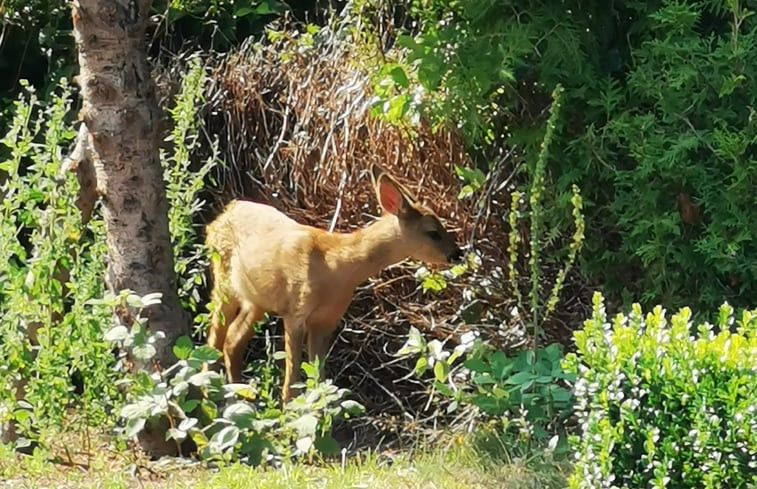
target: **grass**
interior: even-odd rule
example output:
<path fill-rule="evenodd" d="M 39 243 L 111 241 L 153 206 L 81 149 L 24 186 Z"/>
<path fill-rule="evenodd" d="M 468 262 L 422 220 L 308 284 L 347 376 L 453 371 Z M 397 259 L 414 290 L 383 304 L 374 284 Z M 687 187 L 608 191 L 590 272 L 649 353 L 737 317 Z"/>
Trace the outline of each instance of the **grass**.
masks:
<path fill-rule="evenodd" d="M 527 460 L 504 460 L 488 455 L 494 452 L 469 441 L 460 441 L 421 450 L 392 454 L 359 454 L 347 460 L 343 468 L 340 462 L 321 462 L 316 464 L 288 463 L 279 469 L 257 468 L 236 464 L 212 469 L 187 459 L 167 459 L 150 463 L 136 452 L 116 449 L 112 439 L 104 435 L 85 440 L 83 435 L 64 434 L 56 437 L 57 443 L 47 449 L 37 449 L 32 456 L 17 455 L 6 446 L 0 445 L 0 487 L 80 489 L 87 488 L 119 489 L 124 488 L 187 489 L 201 487 L 205 489 L 250 488 L 283 489 L 360 489 L 364 488 L 399 489 L 423 489 L 556 488 L 565 486 L 566 464 L 555 462 L 548 454 L 540 453 Z M 93 445 L 89 451 L 75 450 L 71 447 L 86 447 L 85 441 Z"/>

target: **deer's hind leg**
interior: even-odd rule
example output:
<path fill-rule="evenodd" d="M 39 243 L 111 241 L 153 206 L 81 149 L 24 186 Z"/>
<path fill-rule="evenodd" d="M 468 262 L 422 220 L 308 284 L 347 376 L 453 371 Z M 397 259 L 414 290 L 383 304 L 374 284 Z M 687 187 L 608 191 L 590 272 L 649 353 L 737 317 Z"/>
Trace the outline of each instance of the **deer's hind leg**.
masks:
<path fill-rule="evenodd" d="M 299 394 L 299 390 L 290 387 L 300 381 L 300 373 L 302 354 L 302 350 L 305 337 L 305 322 L 301 318 L 291 317 L 284 317 L 285 351 L 286 355 L 285 366 L 285 375 L 282 396 L 284 403 Z"/>
<path fill-rule="evenodd" d="M 225 340 L 223 343 L 223 351 L 225 364 L 229 381 L 235 383 L 240 382 L 245 350 L 249 342 L 254 335 L 253 324 L 262 318 L 264 311 L 253 304 L 248 302 L 241 305 L 239 312 L 232 322 L 227 326 Z"/>
<path fill-rule="evenodd" d="M 207 345 L 223 352 L 223 347 L 228 331 L 228 325 L 233 322 L 240 312 L 240 305 L 239 301 L 232 299 L 225 300 L 217 299 L 212 302 L 214 308 L 211 314 L 210 325 L 207 341 Z"/>
<path fill-rule="evenodd" d="M 319 381 L 322 382 L 326 379 L 326 357 L 330 347 L 333 334 L 333 328 L 320 328 L 308 327 L 308 348 L 309 360 L 312 364 L 317 357 L 319 361 Z"/>
<path fill-rule="evenodd" d="M 212 308 L 210 320 L 210 325 L 206 344 L 223 353 L 223 348 L 227 335 L 229 325 L 236 319 L 240 312 L 240 302 L 232 297 L 225 297 L 221 290 L 216 287 L 212 292 Z M 214 370 L 218 370 L 220 362 L 213 365 Z M 203 370 L 208 370 L 209 366 L 205 363 Z"/>

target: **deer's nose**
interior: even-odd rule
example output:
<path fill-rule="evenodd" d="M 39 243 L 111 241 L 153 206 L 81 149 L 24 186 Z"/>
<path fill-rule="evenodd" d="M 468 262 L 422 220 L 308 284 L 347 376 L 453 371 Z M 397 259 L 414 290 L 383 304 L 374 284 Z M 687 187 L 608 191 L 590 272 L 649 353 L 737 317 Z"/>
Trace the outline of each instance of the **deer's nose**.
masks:
<path fill-rule="evenodd" d="M 462 260 L 463 256 L 463 252 L 460 248 L 456 247 L 447 257 L 447 260 L 452 263 L 458 263 Z"/>

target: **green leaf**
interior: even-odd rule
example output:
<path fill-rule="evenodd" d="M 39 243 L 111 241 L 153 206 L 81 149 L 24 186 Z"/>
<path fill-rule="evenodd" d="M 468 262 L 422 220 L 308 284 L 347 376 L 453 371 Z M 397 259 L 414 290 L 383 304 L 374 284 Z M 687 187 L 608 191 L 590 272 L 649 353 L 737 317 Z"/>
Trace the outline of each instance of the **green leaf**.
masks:
<path fill-rule="evenodd" d="M 233 404 L 232 404 L 225 409 L 223 413 L 223 417 L 233 422 L 235 426 L 241 429 L 251 429 L 253 422 L 256 418 L 256 412 L 247 402 L 238 402 Z"/>
<path fill-rule="evenodd" d="M 132 350 L 134 357 L 140 360 L 145 361 L 153 358 L 157 352 L 154 346 L 148 343 L 143 344 L 134 346 Z"/>
<path fill-rule="evenodd" d="M 129 336 L 129 331 L 127 327 L 122 325 L 116 325 L 107 331 L 104 336 L 104 340 L 108 342 L 116 342 L 126 340 Z"/>
<path fill-rule="evenodd" d="M 491 415 L 499 415 L 504 413 L 504 409 L 502 408 L 497 400 L 491 397 L 485 396 L 475 396 L 472 400 L 473 404 L 475 405 L 484 412 Z"/>
<path fill-rule="evenodd" d="M 390 74 L 395 84 L 396 84 L 402 88 L 409 88 L 409 80 L 403 68 L 399 66 L 395 66 L 391 71 Z"/>
<path fill-rule="evenodd" d="M 417 361 L 414 369 L 414 373 L 418 376 L 422 375 L 427 370 L 428 366 L 428 359 L 425 357 L 420 357 Z"/>
<path fill-rule="evenodd" d="M 343 400 L 340 405 L 348 414 L 353 415 L 357 415 L 363 413 L 365 410 L 364 406 L 357 402 L 353 400 Z"/>
<path fill-rule="evenodd" d="M 497 399 L 505 399 L 505 400 L 510 398 L 510 394 L 509 391 L 503 389 L 498 386 L 494 386 L 491 391 L 492 395 Z"/>
<path fill-rule="evenodd" d="M 508 377 L 515 366 L 514 362 L 504 354 L 504 352 L 498 350 L 492 354 L 490 359 L 491 367 L 491 373 L 496 379 L 503 380 Z"/>
<path fill-rule="evenodd" d="M 222 355 L 219 351 L 214 348 L 207 346 L 201 346 L 192 349 L 189 354 L 188 358 L 186 360 L 188 365 L 194 369 L 201 369 L 205 363 L 213 363 L 220 359 Z"/>
<path fill-rule="evenodd" d="M 173 386 L 171 390 L 173 396 L 180 396 L 184 394 L 188 391 L 189 387 L 189 383 L 185 381 L 180 381 L 173 385 Z"/>
<path fill-rule="evenodd" d="M 441 274 L 435 273 L 431 273 L 424 278 L 422 285 L 422 289 L 424 293 L 430 290 L 434 292 L 439 292 L 446 289 L 446 282 L 444 278 Z"/>
<path fill-rule="evenodd" d="M 189 383 L 198 387 L 207 387 L 212 383 L 213 379 L 217 378 L 218 373 L 211 371 L 201 371 L 189 377 L 187 380 Z"/>
<path fill-rule="evenodd" d="M 214 361 L 220 358 L 222 355 L 219 351 L 212 347 L 208 346 L 199 346 L 201 347 L 194 348 L 188 358 L 188 359 L 195 360 L 202 362 L 207 362 Z"/>
<path fill-rule="evenodd" d="M 271 443 L 262 436 L 256 433 L 243 442 L 242 446 L 240 451 L 248 455 L 249 459 L 249 463 L 253 466 L 257 466 L 261 464 L 263 460 L 263 453 L 266 451 L 273 451 L 273 447 Z"/>
<path fill-rule="evenodd" d="M 214 402 L 208 399 L 203 399 L 201 402 L 201 410 L 204 416 L 209 419 L 214 419 L 218 417 L 218 408 Z"/>
<path fill-rule="evenodd" d="M 400 122 L 409 108 L 409 96 L 403 94 L 393 97 L 389 102 L 389 108 L 386 113 L 387 120 L 395 123 Z"/>
<path fill-rule="evenodd" d="M 398 46 L 410 49 L 414 49 L 417 45 L 415 39 L 411 36 L 404 34 L 399 34 L 396 41 Z"/>
<path fill-rule="evenodd" d="M 146 418 L 130 418 L 127 422 L 125 427 L 124 434 L 127 438 L 131 438 L 137 435 L 144 427 L 146 423 Z"/>
<path fill-rule="evenodd" d="M 191 413 L 200 404 L 200 400 L 198 399 L 189 399 L 180 403 L 180 406 L 182 410 L 186 413 Z"/>
<path fill-rule="evenodd" d="M 237 9 L 235 9 L 233 15 L 238 18 L 241 18 L 253 13 L 255 13 L 256 9 L 252 7 L 248 6 L 244 6 Z"/>
<path fill-rule="evenodd" d="M 176 357 L 180 360 L 184 360 L 188 359 L 192 351 L 194 345 L 189 337 L 185 335 L 179 337 L 173 347 L 173 352 Z"/>
<path fill-rule="evenodd" d="M 550 394 L 554 402 L 567 402 L 571 400 L 573 396 L 572 392 L 568 391 L 568 390 L 561 387 L 554 386 L 551 390 Z"/>
<path fill-rule="evenodd" d="M 143 418 L 148 417 L 153 410 L 155 404 L 150 397 L 143 397 L 131 403 L 124 406 L 120 411 L 119 415 L 124 418 L 128 419 Z"/>
<path fill-rule="evenodd" d="M 315 366 L 308 362 L 303 362 L 301 366 L 304 372 L 308 378 L 314 378 L 318 375 L 318 371 L 315 367 Z"/>
<path fill-rule="evenodd" d="M 532 383 L 534 379 L 534 374 L 528 371 L 518 372 L 518 373 L 511 376 L 505 380 L 505 384 L 510 385 L 522 385 L 530 382 Z"/>
<path fill-rule="evenodd" d="M 322 454 L 328 456 L 335 455 L 340 452 L 340 447 L 336 440 L 329 434 L 325 434 L 316 437 L 315 442 L 315 448 Z"/>
<path fill-rule="evenodd" d="M 434 364 L 434 371 L 435 377 L 438 382 L 445 382 L 449 376 L 450 368 L 449 364 L 445 361 L 439 360 Z"/>
<path fill-rule="evenodd" d="M 166 433 L 165 437 L 166 441 L 171 440 L 183 441 L 187 436 L 187 432 L 176 428 L 170 428 Z"/>
<path fill-rule="evenodd" d="M 455 395 L 451 388 L 444 383 L 438 381 L 434 383 L 434 388 L 439 392 L 445 396 L 448 397 L 454 397 Z"/>
<path fill-rule="evenodd" d="M 315 434 L 318 423 L 318 418 L 311 414 L 303 414 L 298 418 L 294 420 L 289 423 L 290 426 L 295 429 L 300 437 L 316 435 Z"/>
<path fill-rule="evenodd" d="M 408 333 L 408 338 L 404 345 L 398 350 L 397 355 L 402 356 L 424 352 L 426 349 L 426 343 L 425 339 L 418 329 L 412 326 L 411 326 Z"/>
<path fill-rule="evenodd" d="M 475 357 L 469 357 L 463 362 L 464 366 L 472 372 L 477 373 L 489 372 L 489 366 L 481 358 Z"/>
<path fill-rule="evenodd" d="M 210 443 L 216 446 L 218 450 L 225 451 L 234 447 L 239 438 L 240 431 L 236 426 L 230 425 L 223 428 L 212 436 L 210 440 Z"/>
<path fill-rule="evenodd" d="M 277 1 L 269 0 L 262 0 L 254 12 L 259 15 L 267 15 L 281 13 L 286 10 L 286 6 L 282 3 Z"/>
<path fill-rule="evenodd" d="M 477 385 L 489 385 L 496 384 L 497 380 L 487 373 L 479 375 L 475 375 L 473 378 L 473 382 Z"/>

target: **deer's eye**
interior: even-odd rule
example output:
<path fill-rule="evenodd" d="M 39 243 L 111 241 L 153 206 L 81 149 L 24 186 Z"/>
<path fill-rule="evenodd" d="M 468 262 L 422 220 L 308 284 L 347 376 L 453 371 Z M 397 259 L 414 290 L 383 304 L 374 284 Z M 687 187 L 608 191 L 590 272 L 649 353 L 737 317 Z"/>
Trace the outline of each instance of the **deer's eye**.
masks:
<path fill-rule="evenodd" d="M 427 232 L 428 237 L 434 241 L 441 241 L 442 237 L 440 233 L 436 230 L 432 230 Z"/>

